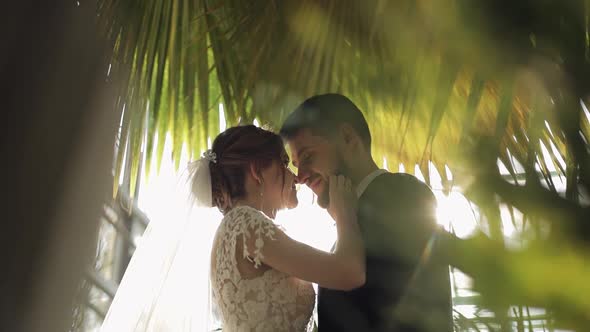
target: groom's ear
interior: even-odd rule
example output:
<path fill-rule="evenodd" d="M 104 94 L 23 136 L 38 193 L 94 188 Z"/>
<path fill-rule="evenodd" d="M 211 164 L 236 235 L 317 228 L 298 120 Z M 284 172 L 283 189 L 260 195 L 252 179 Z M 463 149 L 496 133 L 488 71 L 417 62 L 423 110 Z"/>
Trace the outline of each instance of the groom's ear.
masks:
<path fill-rule="evenodd" d="M 350 124 L 344 123 L 342 124 L 341 124 L 339 129 L 341 138 L 342 138 L 343 142 L 346 146 L 351 146 L 356 144 L 357 142 L 358 136 L 355 130 Z"/>

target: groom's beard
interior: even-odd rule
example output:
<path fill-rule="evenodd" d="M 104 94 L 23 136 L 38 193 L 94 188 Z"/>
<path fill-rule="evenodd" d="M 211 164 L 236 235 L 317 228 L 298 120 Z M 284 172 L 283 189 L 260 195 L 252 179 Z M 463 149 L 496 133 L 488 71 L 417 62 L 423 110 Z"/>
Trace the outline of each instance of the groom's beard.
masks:
<path fill-rule="evenodd" d="M 326 179 L 324 190 L 318 197 L 318 204 L 321 208 L 328 209 L 330 200 L 329 193 L 329 179 L 330 178 Z M 341 154 L 337 153 L 337 159 L 336 168 L 331 175 L 344 175 L 345 177 L 349 177 L 348 167 L 347 167 Z"/>

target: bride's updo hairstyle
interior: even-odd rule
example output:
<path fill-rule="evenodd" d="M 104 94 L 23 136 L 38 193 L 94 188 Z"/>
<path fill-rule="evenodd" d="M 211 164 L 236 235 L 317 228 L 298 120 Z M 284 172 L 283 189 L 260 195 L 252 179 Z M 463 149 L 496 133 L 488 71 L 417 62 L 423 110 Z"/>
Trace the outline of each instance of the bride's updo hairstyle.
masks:
<path fill-rule="evenodd" d="M 217 136 L 214 141 L 211 149 L 216 157 L 216 162 L 210 162 L 210 168 L 213 206 L 217 207 L 223 214 L 232 208 L 232 203 L 246 196 L 245 179 L 251 163 L 255 168 L 259 172 L 271 166 L 274 160 L 280 162 L 284 149 L 282 138 L 278 135 L 272 132 L 253 125 L 244 125 L 229 128 Z"/>

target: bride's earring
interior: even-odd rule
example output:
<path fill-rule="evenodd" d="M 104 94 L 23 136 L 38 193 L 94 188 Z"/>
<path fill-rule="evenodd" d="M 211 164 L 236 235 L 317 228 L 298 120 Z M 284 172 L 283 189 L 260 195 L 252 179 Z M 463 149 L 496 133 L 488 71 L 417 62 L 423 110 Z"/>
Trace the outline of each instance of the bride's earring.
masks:
<path fill-rule="evenodd" d="M 260 185 L 260 190 L 259 194 L 260 198 L 260 205 L 261 203 L 260 211 L 263 211 L 264 205 L 264 184 L 263 180 L 261 180 Z"/>

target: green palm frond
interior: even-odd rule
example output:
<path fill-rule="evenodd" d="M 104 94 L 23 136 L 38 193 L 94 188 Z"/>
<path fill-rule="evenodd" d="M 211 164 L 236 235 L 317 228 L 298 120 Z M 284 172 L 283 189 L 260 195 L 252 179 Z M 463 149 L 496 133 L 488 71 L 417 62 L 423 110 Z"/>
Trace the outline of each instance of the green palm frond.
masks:
<path fill-rule="evenodd" d="M 459 14 L 460 5 L 440 7 L 436 4 L 418 4 L 409 1 L 368 3 L 323 1 L 280 2 L 268 1 L 163 1 L 102 0 L 99 12 L 106 30 L 114 42 L 113 72 L 125 82 L 120 101 L 132 113 L 148 113 L 147 165 L 152 157 L 162 158 L 164 138 L 168 132 L 174 141 L 173 159 L 178 160 L 183 143 L 193 155 L 205 147 L 207 138 L 217 133 L 209 118 L 217 111 L 216 102 L 224 103 L 228 125 L 251 121 L 255 118 L 276 128 L 296 103 L 311 95 L 329 91 L 338 91 L 351 97 L 365 112 L 376 138 L 374 152 L 379 161 L 384 157 L 392 164 L 420 165 L 423 172 L 428 172 L 426 160 L 432 160 L 439 171 L 448 163 L 452 164 L 453 147 L 474 130 L 479 134 L 496 126 L 497 130 L 488 134 L 509 138 L 515 136 L 513 128 L 524 128 L 531 105 L 520 101 L 517 92 L 506 93 L 506 82 L 516 80 L 518 69 L 513 58 L 503 64 L 493 58 L 515 53 L 506 48 L 494 51 L 493 45 L 480 41 L 490 34 L 485 25 L 473 23 Z M 124 141 L 130 132 L 134 155 L 138 155 L 138 133 L 142 131 L 142 116 L 137 115 L 127 120 L 122 137 Z M 512 125 L 503 130 L 495 121 L 505 122 L 510 120 Z M 159 140 L 154 151 L 154 138 L 157 132 Z"/>

